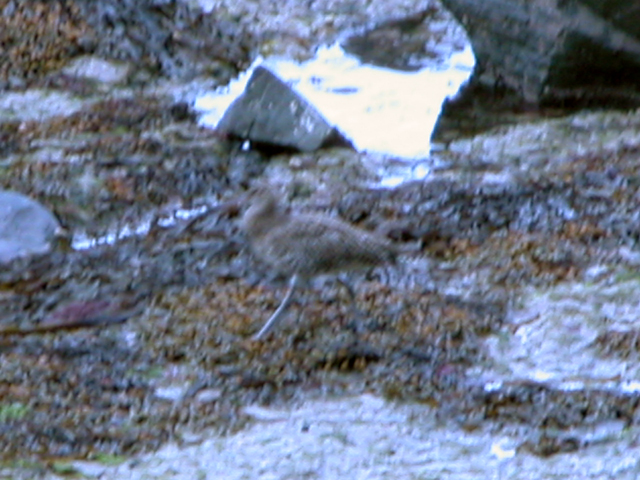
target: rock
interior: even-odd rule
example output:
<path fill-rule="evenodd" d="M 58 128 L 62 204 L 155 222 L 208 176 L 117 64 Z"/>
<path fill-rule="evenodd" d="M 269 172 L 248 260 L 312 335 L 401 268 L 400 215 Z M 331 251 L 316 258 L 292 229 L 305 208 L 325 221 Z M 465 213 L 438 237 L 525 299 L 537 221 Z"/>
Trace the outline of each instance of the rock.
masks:
<path fill-rule="evenodd" d="M 22 194 L 11 191 L 0 191 L 0 263 L 6 263 L 16 258 L 48 252 L 51 247 L 51 241 L 61 230 L 60 224 L 52 213 L 39 203 Z"/>
<path fill-rule="evenodd" d="M 63 68 L 62 72 L 71 76 L 84 78 L 98 82 L 116 84 L 125 81 L 129 73 L 130 69 L 129 65 L 105 60 L 95 56 L 80 56 L 71 61 L 68 65 Z"/>
<path fill-rule="evenodd" d="M 307 152 L 330 146 L 343 146 L 352 147 L 351 143 L 335 128 L 330 125 L 318 111 L 280 79 L 264 67 L 257 67 L 251 77 L 242 95 L 236 99 L 226 111 L 217 128 L 230 136 L 251 141 L 257 149 L 289 149 Z"/>
<path fill-rule="evenodd" d="M 604 104 L 609 105 L 613 102 L 621 106 L 640 106 L 640 90 L 637 80 L 640 75 L 640 9 L 636 3 L 625 0 L 574 0 L 568 1 L 544 0 L 441 0 L 463 26 L 469 35 L 477 61 L 471 85 L 480 84 L 501 94 L 505 91 L 513 92 L 522 104 L 531 106 L 550 105 L 562 106 Z"/>
<path fill-rule="evenodd" d="M 347 52 L 359 58 L 362 62 L 387 68 L 405 71 L 417 71 L 429 65 L 437 55 L 432 49 L 433 29 L 432 23 L 440 20 L 437 15 L 441 8 L 432 5 L 425 9 L 405 18 L 387 20 L 369 30 L 355 33 L 341 43 L 342 48 Z"/>

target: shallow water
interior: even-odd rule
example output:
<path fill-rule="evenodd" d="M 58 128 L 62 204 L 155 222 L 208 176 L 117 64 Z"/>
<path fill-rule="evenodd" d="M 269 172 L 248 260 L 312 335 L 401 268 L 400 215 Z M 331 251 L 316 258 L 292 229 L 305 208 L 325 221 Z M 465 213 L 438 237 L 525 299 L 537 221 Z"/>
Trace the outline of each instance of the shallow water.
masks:
<path fill-rule="evenodd" d="M 430 138 L 444 99 L 456 93 L 469 76 L 475 61 L 470 46 L 459 52 L 452 47 L 445 61 L 433 61 L 431 66 L 415 72 L 407 72 L 363 64 L 355 57 L 345 52 L 338 44 L 319 48 L 314 58 L 301 63 L 285 58 L 258 59 L 247 72 L 228 86 L 198 97 L 195 101 L 195 109 L 201 112 L 200 124 L 214 128 L 228 106 L 242 91 L 256 66 L 262 65 L 270 69 L 313 104 L 328 120 L 352 140 L 359 151 L 408 160 L 402 176 L 396 172 L 382 180 L 385 185 L 392 186 L 409 179 L 422 178 L 428 174 L 428 169 L 414 167 L 412 160 L 428 157 L 430 152 Z"/>

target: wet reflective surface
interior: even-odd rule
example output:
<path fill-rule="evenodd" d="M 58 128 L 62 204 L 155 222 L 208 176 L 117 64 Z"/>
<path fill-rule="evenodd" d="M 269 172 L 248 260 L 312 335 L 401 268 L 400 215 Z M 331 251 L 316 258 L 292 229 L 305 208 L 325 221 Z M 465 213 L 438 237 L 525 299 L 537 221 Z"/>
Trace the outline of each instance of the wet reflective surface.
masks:
<path fill-rule="evenodd" d="M 424 138 L 406 125 L 412 139 L 428 140 L 407 155 L 337 150 L 269 157 L 232 145 L 202 124 L 190 106 L 232 77 L 230 68 L 208 65 L 210 74 L 184 81 L 150 76 L 147 69 L 121 81 L 121 63 L 86 58 L 51 86 L 1 92 L 2 186 L 27 192 L 54 210 L 71 235 L 70 247 L 44 257 L 17 261 L 0 271 L 2 327 L 31 328 L 55 319 L 134 312 L 124 323 L 102 328 L 0 339 L 0 439 L 3 463 L 0 474 L 11 478 L 60 477 L 78 472 L 88 478 L 219 478 L 221 469 L 228 478 L 334 478 L 347 472 L 363 478 L 637 478 L 639 422 L 637 292 L 640 123 L 638 112 L 588 112 L 551 119 L 533 116 L 429 149 L 426 119 Z M 305 292 L 276 333 L 260 343 L 248 340 L 282 298 L 284 283 L 253 259 L 237 223 L 243 206 L 231 204 L 256 178 L 269 180 L 295 210 L 327 213 L 403 242 L 423 245 L 419 254 L 403 256 L 400 269 L 383 269 L 352 277 L 363 318 L 354 318 L 343 291 L 321 281 Z M 313 16 L 299 1 L 274 10 L 271 2 L 217 2 L 217 18 L 235 19 L 247 28 L 288 33 L 272 43 L 262 38 L 261 56 L 296 58 L 281 67 L 328 105 L 366 91 L 355 72 L 378 73 L 378 68 L 357 65 L 334 46 L 318 51 L 301 37 L 334 45 L 337 29 L 387 21 L 392 10 L 412 17 L 426 2 L 341 3 L 317 2 Z M 392 107 L 395 93 L 386 84 L 422 74 L 405 72 L 382 82 L 369 107 Z M 340 75 L 305 83 L 301 70 L 314 68 L 334 62 Z M 404 130 L 398 117 L 380 132 Z M 444 50 L 464 51 L 456 42 Z"/>
<path fill-rule="evenodd" d="M 407 161 L 428 157 L 430 150 L 430 137 L 444 99 L 456 93 L 461 84 L 469 77 L 474 64 L 474 58 L 470 48 L 445 56 L 444 60 L 434 60 L 433 64 L 416 72 L 406 72 L 363 64 L 356 58 L 348 54 L 337 44 L 330 47 L 321 47 L 314 58 L 302 63 L 277 58 L 262 60 L 252 66 L 262 65 L 270 69 L 313 104 L 326 118 L 350 139 L 358 150 L 403 159 Z M 242 77 L 218 93 L 208 94 L 196 99 L 195 107 L 204 113 L 201 119 L 203 125 L 214 127 L 228 105 L 243 91 L 252 70 L 248 70 Z"/>

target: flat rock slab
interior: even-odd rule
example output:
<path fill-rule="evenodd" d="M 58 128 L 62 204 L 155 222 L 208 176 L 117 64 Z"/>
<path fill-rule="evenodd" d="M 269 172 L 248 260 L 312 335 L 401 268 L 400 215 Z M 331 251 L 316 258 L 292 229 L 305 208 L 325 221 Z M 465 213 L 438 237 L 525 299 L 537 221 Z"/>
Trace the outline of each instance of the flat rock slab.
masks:
<path fill-rule="evenodd" d="M 237 98 L 227 110 L 218 125 L 218 129 L 233 137 L 251 141 L 255 147 L 280 147 L 284 149 L 307 152 L 330 146 L 341 146 L 352 147 L 351 143 L 312 106 L 289 86 L 265 67 L 257 67 L 251 77 L 242 95 Z"/>
<path fill-rule="evenodd" d="M 48 252 L 51 247 L 51 241 L 60 229 L 60 224 L 56 218 L 49 210 L 39 203 L 20 193 L 11 191 L 0 191 L 0 263 L 5 263 L 19 257 Z"/>

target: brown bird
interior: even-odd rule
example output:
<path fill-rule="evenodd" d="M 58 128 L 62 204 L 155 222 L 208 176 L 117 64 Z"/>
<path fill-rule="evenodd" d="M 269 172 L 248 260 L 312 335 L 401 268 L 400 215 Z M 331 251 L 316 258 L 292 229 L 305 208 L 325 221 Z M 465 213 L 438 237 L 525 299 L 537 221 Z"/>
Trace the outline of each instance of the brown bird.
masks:
<path fill-rule="evenodd" d="M 249 238 L 256 256 L 267 264 L 277 272 L 290 278 L 288 290 L 281 304 L 253 339 L 259 339 L 269 332 L 283 315 L 290 304 L 295 289 L 301 282 L 305 282 L 318 275 L 329 274 L 366 269 L 384 264 L 395 263 L 397 256 L 403 250 L 386 238 L 353 226 L 343 221 L 321 214 L 290 213 L 279 203 L 276 197 L 268 187 L 260 186 L 250 194 L 250 206 L 242 218 L 243 227 Z M 349 286 L 341 282 L 347 287 L 353 299 L 353 292 Z"/>

